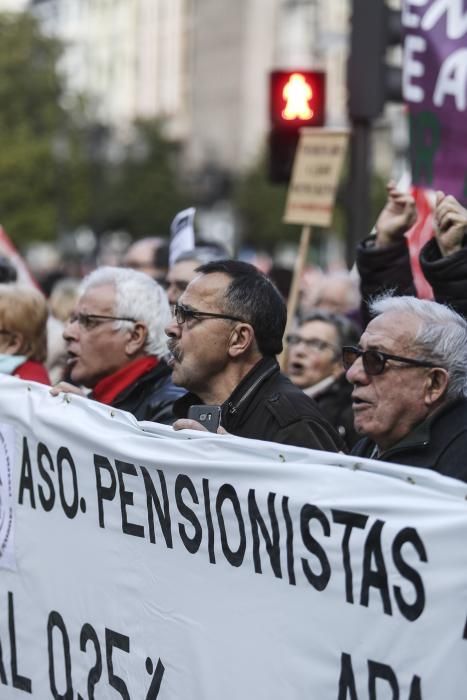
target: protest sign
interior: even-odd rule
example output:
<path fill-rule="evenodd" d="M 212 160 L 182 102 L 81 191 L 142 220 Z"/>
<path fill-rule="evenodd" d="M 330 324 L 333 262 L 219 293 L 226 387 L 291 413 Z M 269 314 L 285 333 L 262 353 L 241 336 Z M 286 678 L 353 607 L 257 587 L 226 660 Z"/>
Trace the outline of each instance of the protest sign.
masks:
<path fill-rule="evenodd" d="M 2 700 L 15 700 L 26 695 L 34 698 L 164 700 L 284 700 L 317 698 L 341 700 L 434 700 L 457 697 L 466 684 L 467 522 L 466 484 L 427 471 L 264 442 L 191 431 L 174 432 L 170 427 L 138 422 L 133 416 L 75 395 L 51 397 L 46 387 L 4 376 L 0 381 L 0 423 L 11 426 L 9 454 L 16 454 L 13 477 L 16 571 L 0 568 L 0 684 Z"/>
<path fill-rule="evenodd" d="M 414 184 L 434 189 L 439 189 L 453 195 L 465 204 L 467 200 L 467 11 L 464 0 L 404 0 L 402 18 L 405 33 L 403 67 L 403 95 L 409 107 L 412 175 Z"/>
<path fill-rule="evenodd" d="M 179 256 L 184 253 L 193 249 L 195 245 L 194 219 L 196 210 L 193 206 L 177 213 L 171 224 L 170 231 L 169 258 L 169 265 L 173 265 Z"/>
<path fill-rule="evenodd" d="M 301 128 L 288 193 L 284 218 L 285 223 L 291 223 L 329 227 L 331 223 L 334 202 L 348 139 L 348 131 L 325 128 Z"/>

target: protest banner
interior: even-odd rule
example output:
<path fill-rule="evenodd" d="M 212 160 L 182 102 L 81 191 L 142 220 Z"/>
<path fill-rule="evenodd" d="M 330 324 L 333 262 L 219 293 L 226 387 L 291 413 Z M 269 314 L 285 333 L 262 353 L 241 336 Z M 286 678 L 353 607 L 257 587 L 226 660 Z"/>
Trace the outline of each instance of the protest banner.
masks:
<path fill-rule="evenodd" d="M 159 700 L 307 700 L 311 698 L 343 700 L 435 700 L 459 697 L 466 684 L 467 607 L 466 484 L 427 471 L 264 442 L 191 431 L 174 432 L 170 427 L 136 421 L 133 416 L 75 395 L 51 397 L 46 387 L 5 376 L 0 381 L 0 423 L 9 456 L 13 454 L 14 570 L 0 559 L 0 693 L 2 700 L 32 698 Z"/>
<path fill-rule="evenodd" d="M 446 192 L 465 204 L 467 200 L 467 11 L 464 0 L 406 0 L 403 4 L 402 22 L 404 29 L 403 88 L 404 98 L 409 107 L 412 175 L 414 184 Z"/>

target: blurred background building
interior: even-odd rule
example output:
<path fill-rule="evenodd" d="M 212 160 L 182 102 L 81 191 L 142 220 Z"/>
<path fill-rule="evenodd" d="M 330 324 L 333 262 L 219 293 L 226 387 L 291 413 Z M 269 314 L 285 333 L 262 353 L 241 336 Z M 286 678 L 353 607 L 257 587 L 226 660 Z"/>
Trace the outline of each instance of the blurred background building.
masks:
<path fill-rule="evenodd" d="M 348 29 L 348 3 L 341 0 L 154 0 L 31 0 L 30 7 L 48 33 L 64 40 L 65 52 L 61 65 L 69 91 L 87 94 L 96 120 L 115 128 L 119 138 L 125 139 L 134 118 L 164 117 L 168 137 L 184 141 L 188 166 L 198 169 L 214 165 L 234 172 L 249 166 L 258 156 L 268 130 L 268 73 L 275 68 L 299 67 L 324 69 L 327 74 L 327 123 L 335 127 L 346 123 L 345 73 Z"/>
<path fill-rule="evenodd" d="M 51 211 L 42 224 L 39 238 L 74 236 L 64 247 L 79 249 L 78 241 L 92 239 L 73 234 L 77 231 L 95 231 L 98 245 L 109 231 L 127 231 L 130 236 L 167 235 L 171 219 L 182 206 L 197 205 L 197 222 L 202 238 L 222 241 L 237 250 L 242 244 L 274 250 L 296 244 L 300 229 L 282 224 L 286 187 L 269 184 L 265 165 L 269 124 L 269 73 L 278 69 L 312 69 L 326 72 L 326 126 L 341 127 L 348 124 L 346 77 L 349 39 L 351 0 L 97 0 L 0 0 L 0 11 L 27 11 L 37 20 L 41 33 L 61 44 L 58 71 L 63 87 L 58 102 L 72 117 L 51 136 L 50 156 L 55 175 L 55 225 Z M 375 170 L 381 173 L 376 210 L 384 196 L 384 182 L 407 145 L 400 105 L 389 109 L 375 124 Z M 345 185 L 343 181 L 331 231 L 312 237 L 318 262 L 344 261 Z M 24 238 L 39 219 L 34 213 L 28 222 L 16 222 L 13 198 L 11 207 L 0 200 L 0 219 L 13 237 Z M 295 255 L 290 250 L 284 255 L 290 263 Z"/>

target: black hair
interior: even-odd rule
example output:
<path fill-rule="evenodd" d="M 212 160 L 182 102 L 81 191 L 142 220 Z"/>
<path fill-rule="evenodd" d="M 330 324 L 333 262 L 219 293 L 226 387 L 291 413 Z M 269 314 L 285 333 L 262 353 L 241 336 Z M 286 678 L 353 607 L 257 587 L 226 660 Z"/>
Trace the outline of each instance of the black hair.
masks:
<path fill-rule="evenodd" d="M 154 267 L 164 269 L 168 268 L 169 264 L 169 243 L 163 243 L 156 247 L 154 251 L 153 258 L 153 263 Z"/>
<path fill-rule="evenodd" d="M 341 349 L 344 345 L 357 345 L 359 341 L 361 333 L 359 329 L 355 323 L 344 315 L 319 310 L 315 310 L 300 318 L 299 327 L 309 322 L 316 321 L 321 321 L 327 323 L 335 328 L 337 335 L 337 343 Z"/>
<path fill-rule="evenodd" d="M 213 261 L 198 267 L 195 271 L 202 274 L 223 273 L 230 277 L 231 281 L 225 292 L 225 312 L 240 317 L 253 327 L 259 351 L 264 356 L 274 356 L 282 352 L 282 340 L 286 324 L 287 311 L 284 299 L 271 281 L 253 265 L 240 261 L 227 259 L 218 261 Z"/>

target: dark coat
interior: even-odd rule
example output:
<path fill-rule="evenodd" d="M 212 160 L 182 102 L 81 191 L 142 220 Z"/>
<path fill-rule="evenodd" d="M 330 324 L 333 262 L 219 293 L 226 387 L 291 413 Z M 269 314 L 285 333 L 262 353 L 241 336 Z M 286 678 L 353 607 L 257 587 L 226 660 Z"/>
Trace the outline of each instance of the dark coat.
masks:
<path fill-rule="evenodd" d="M 361 280 L 360 285 L 365 326 L 370 320 L 366 307 L 370 297 L 392 288 L 397 296 L 404 295 L 416 296 L 416 290 L 413 281 L 408 248 L 405 238 L 388 246 L 377 248 L 372 247 L 373 235 L 358 244 L 356 261 Z M 436 301 L 450 306 L 465 318 L 467 318 L 467 246 L 447 257 L 442 257 L 436 238 L 432 238 L 423 247 L 420 253 L 420 263 L 424 276 L 432 287 Z"/>
<path fill-rule="evenodd" d="M 359 438 L 354 428 L 354 420 L 351 395 L 354 387 L 346 379 L 345 374 L 342 374 L 319 394 L 312 396 L 324 416 L 337 431 L 346 444 L 348 448 L 352 448 Z"/>
<path fill-rule="evenodd" d="M 463 248 L 459 251 L 446 257 L 442 256 L 436 239 L 431 239 L 425 244 L 420 253 L 420 261 L 423 273 L 433 289 L 436 301 L 450 306 L 467 319 L 467 248 Z"/>
<path fill-rule="evenodd" d="M 467 483 L 467 399 L 461 399 L 448 403 L 415 428 L 402 440 L 390 449 L 379 454 L 376 458 L 383 461 L 432 469 L 441 474 L 459 479 Z M 357 443 L 353 449 L 351 454 L 365 457 L 372 457 L 375 449 L 375 442 L 366 437 Z"/>
<path fill-rule="evenodd" d="M 334 452 L 345 450 L 345 446 L 337 433 L 322 415 L 314 401 L 308 397 L 285 376 L 280 371 L 277 361 L 272 358 L 263 358 L 244 378 L 222 406 L 221 424 L 227 432 L 238 436 Z M 195 395 L 191 393 L 178 400 L 174 406 L 174 411 L 177 417 L 186 417 L 190 405 L 204 403 Z"/>
<path fill-rule="evenodd" d="M 393 290 L 396 296 L 408 295 L 417 296 L 411 269 L 408 246 L 405 238 L 395 243 L 379 248 L 374 247 L 375 236 L 373 235 L 358 243 L 356 254 L 356 263 L 360 278 L 360 288 L 362 300 L 362 318 L 364 327 L 371 321 L 367 307 L 368 302 L 371 298 L 386 291 Z"/>
<path fill-rule="evenodd" d="M 113 401 L 112 406 L 132 413 L 139 420 L 146 420 L 171 425 L 175 419 L 173 412 L 173 402 L 186 393 L 183 389 L 174 385 L 171 378 L 171 370 L 164 361 L 160 360 L 156 367 L 139 377 L 136 381 L 121 392 Z M 94 398 L 91 393 L 90 398 Z"/>

